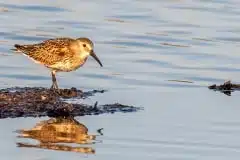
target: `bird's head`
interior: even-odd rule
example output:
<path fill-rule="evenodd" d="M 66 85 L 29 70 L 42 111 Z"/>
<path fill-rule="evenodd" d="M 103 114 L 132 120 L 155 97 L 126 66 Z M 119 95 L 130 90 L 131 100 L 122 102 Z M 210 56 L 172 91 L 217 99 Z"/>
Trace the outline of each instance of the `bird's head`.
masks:
<path fill-rule="evenodd" d="M 80 50 L 81 57 L 85 58 L 89 56 L 89 55 L 93 57 L 99 64 L 102 67 L 103 66 L 101 62 L 97 56 L 94 51 L 94 45 L 92 41 L 90 39 L 86 38 L 80 38 L 76 39 L 78 45 L 78 49 Z"/>

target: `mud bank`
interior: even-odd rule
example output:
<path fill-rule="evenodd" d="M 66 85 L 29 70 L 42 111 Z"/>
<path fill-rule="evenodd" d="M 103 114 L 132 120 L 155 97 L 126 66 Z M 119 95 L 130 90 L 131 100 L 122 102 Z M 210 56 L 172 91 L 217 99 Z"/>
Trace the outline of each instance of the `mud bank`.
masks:
<path fill-rule="evenodd" d="M 103 94 L 106 90 L 96 90 L 84 92 L 75 88 L 67 89 L 60 89 L 59 94 L 53 91 L 46 88 L 40 88 L 34 87 L 36 88 L 9 88 L 0 90 L 0 118 L 5 118 L 12 117 L 10 118 L 21 117 L 33 117 L 48 116 L 52 117 L 63 116 L 75 116 L 94 115 L 106 113 L 123 112 L 136 112 L 142 108 L 116 103 L 112 104 L 98 105 L 97 102 L 93 105 L 81 104 L 77 104 L 64 101 L 70 98 L 79 99 L 83 99 L 88 97 L 93 96 L 98 93 L 99 94 Z"/>

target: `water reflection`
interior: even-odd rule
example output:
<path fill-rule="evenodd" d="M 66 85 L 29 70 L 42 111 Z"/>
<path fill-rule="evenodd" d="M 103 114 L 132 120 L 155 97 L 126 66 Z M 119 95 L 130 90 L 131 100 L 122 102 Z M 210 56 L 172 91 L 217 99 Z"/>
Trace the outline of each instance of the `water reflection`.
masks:
<path fill-rule="evenodd" d="M 88 129 L 85 125 L 80 123 L 77 121 L 72 117 L 56 117 L 58 118 L 53 118 L 39 122 L 36 126 L 31 129 L 27 130 L 23 129 L 18 131 L 19 135 L 18 134 L 18 138 L 27 138 L 34 139 L 39 141 L 39 144 L 32 144 L 23 142 L 17 142 L 17 147 L 36 148 L 64 151 L 77 152 L 83 153 L 94 154 L 96 150 L 91 147 L 87 146 L 82 146 L 83 145 L 92 144 L 96 143 L 96 136 L 98 135 L 89 135 L 88 133 Z M 71 146 L 70 143 L 73 144 L 77 144 L 82 145 L 80 146 Z"/>

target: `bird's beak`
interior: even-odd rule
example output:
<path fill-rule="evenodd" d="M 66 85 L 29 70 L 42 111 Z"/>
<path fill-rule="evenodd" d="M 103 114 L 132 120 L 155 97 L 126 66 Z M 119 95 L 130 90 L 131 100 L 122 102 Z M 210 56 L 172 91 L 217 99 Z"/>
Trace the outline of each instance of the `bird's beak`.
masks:
<path fill-rule="evenodd" d="M 101 62 L 97 56 L 96 55 L 94 51 L 92 50 L 91 49 L 90 55 L 99 63 L 101 67 L 103 66 Z"/>

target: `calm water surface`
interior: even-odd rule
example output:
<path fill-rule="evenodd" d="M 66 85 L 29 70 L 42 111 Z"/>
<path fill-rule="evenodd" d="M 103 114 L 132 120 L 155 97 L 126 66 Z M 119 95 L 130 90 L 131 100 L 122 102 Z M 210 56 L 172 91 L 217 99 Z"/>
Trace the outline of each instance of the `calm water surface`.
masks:
<path fill-rule="evenodd" d="M 21 142 L 32 144 L 39 144 L 39 142 L 32 139 L 20 139 L 15 131 L 23 129 L 32 129 L 37 123 L 50 118 L 32 118 L 6 119 L 0 120 L 0 155 L 1 159 L 19 160 L 32 159 L 40 160 L 57 159 L 99 159 L 143 159 L 180 159 L 184 160 L 201 159 L 218 160 L 225 159 L 238 160 L 240 156 L 240 120 L 239 93 L 233 93 L 231 97 L 218 93 L 210 91 L 205 86 L 216 83 L 220 83 L 229 79 L 235 82 L 239 82 L 240 60 L 239 52 L 240 44 L 240 2 L 236 0 L 197 0 L 193 1 L 175 0 L 164 1 L 156 0 L 128 0 L 116 1 L 104 0 L 97 2 L 71 0 L 67 1 L 27 0 L 1 0 L 0 5 L 0 88 L 4 88 L 16 86 L 42 86 L 47 87 L 51 86 L 50 72 L 43 67 L 34 63 L 20 54 L 14 54 L 10 50 L 15 43 L 33 43 L 50 38 L 62 36 L 77 37 L 87 36 L 94 41 L 96 52 L 104 64 L 102 69 L 91 57 L 82 68 L 74 72 L 57 74 L 60 87 L 68 88 L 74 86 L 85 90 L 98 89 L 108 89 L 106 93 L 87 99 L 84 103 L 93 104 L 96 100 L 101 104 L 118 102 L 124 104 L 144 107 L 144 110 L 136 113 L 128 113 L 108 114 L 97 116 L 74 117 L 78 122 L 86 126 L 89 130 L 89 134 L 97 134 L 98 128 L 103 128 L 103 135 L 98 135 L 95 143 L 81 145 L 95 150 L 95 154 L 80 153 L 36 148 L 18 147 L 16 143 Z M 184 83 L 169 81 L 174 79 L 190 81 L 194 83 Z"/>

